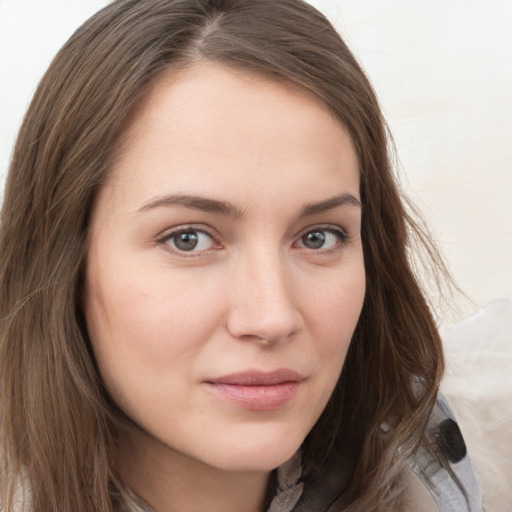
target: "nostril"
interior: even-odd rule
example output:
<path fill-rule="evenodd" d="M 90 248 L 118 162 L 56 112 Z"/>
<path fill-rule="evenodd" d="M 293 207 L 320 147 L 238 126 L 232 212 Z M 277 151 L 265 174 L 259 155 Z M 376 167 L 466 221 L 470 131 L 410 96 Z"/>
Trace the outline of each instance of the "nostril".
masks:
<path fill-rule="evenodd" d="M 231 336 L 244 341 L 255 342 L 263 346 L 269 346 L 281 341 L 291 339 L 296 332 L 300 329 L 300 315 L 292 307 L 287 311 L 275 312 L 270 314 L 263 311 L 257 312 L 252 309 L 246 309 L 239 307 L 230 313 L 227 324 L 227 328 Z"/>
<path fill-rule="evenodd" d="M 274 342 L 279 340 L 272 340 L 265 337 L 258 336 L 254 335 L 243 335 L 239 337 L 239 338 L 245 341 L 251 342 L 256 342 L 264 346 L 268 346 L 272 345 Z"/>

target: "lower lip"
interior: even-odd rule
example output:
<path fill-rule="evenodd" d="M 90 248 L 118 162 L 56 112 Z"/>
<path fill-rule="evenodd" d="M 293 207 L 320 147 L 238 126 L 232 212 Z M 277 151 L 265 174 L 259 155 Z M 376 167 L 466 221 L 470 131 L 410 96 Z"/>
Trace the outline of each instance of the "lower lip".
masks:
<path fill-rule="evenodd" d="M 230 402 L 242 408 L 255 411 L 265 411 L 277 409 L 284 406 L 296 395 L 300 382 L 296 381 L 292 381 L 271 385 L 236 385 L 220 383 L 205 383 L 208 389 Z"/>

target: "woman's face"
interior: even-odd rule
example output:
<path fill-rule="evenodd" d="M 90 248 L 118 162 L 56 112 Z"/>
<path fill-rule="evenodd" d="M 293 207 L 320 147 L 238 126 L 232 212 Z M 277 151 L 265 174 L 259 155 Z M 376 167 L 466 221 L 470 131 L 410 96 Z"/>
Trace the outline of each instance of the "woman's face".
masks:
<path fill-rule="evenodd" d="M 269 470 L 284 462 L 296 451 L 324 409 L 338 379 L 363 304 L 365 281 L 360 225 L 358 162 L 350 137 L 320 101 L 302 89 L 261 76 L 210 63 L 204 63 L 159 77 L 126 131 L 124 149 L 97 198 L 92 216 L 86 276 L 85 311 L 92 345 L 104 383 L 119 407 L 165 452 L 227 470 Z"/>

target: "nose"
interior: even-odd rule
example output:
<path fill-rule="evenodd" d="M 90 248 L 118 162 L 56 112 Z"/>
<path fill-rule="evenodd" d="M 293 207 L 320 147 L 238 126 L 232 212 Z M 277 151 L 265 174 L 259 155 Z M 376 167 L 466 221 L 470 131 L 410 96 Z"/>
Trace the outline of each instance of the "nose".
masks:
<path fill-rule="evenodd" d="M 258 342 L 264 345 L 270 345 L 290 338 L 301 329 L 303 322 L 297 304 L 299 298 L 297 294 L 299 285 L 281 256 L 267 251 L 260 251 L 259 255 L 253 255 L 238 266 L 231 278 L 230 291 L 230 309 L 228 314 L 227 327 L 230 334 L 239 339 Z"/>

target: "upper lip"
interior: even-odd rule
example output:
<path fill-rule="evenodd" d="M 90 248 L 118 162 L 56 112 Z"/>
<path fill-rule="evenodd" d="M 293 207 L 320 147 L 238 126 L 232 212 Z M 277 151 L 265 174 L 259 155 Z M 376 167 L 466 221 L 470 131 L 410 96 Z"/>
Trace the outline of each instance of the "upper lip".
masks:
<path fill-rule="evenodd" d="M 289 369 L 278 369 L 278 370 L 267 372 L 269 371 L 252 370 L 234 373 L 206 380 L 207 383 L 232 385 L 251 386 L 268 386 L 280 384 L 287 382 L 298 382 L 304 380 L 304 377 L 296 371 Z"/>

